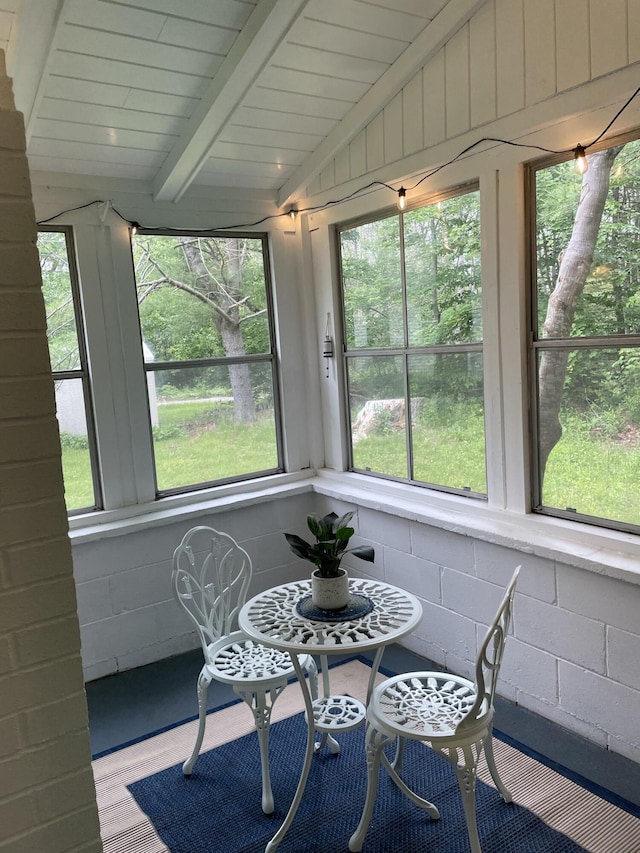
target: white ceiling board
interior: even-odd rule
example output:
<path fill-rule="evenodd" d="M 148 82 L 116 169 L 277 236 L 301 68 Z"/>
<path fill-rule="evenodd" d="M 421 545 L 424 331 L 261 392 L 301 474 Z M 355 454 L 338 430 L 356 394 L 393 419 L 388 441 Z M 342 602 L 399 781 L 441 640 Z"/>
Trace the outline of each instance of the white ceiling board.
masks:
<path fill-rule="evenodd" d="M 93 127 L 120 130 L 128 130 L 167 135 L 177 137 L 182 130 L 186 120 L 174 116 L 155 113 L 141 113 L 136 111 L 88 103 L 82 103 L 54 98 L 45 98 L 41 104 L 37 126 L 39 135 L 45 135 L 43 124 L 44 119 L 57 121 L 60 127 L 65 122 Z M 64 130 L 59 138 L 67 138 Z M 50 128 L 48 132 L 52 135 L 54 128 Z"/>
<path fill-rule="evenodd" d="M 377 115 L 443 39 L 457 31 L 482 0 L 329 0 L 0 0 L 0 43 L 6 42 L 17 107 L 26 114 L 29 164 L 41 173 L 58 173 L 69 182 L 75 172 L 84 187 L 94 173 L 96 180 L 133 181 L 137 175 L 159 203 L 172 203 L 202 187 L 208 198 L 217 185 L 225 196 L 233 186 L 261 195 L 268 191 L 284 205 L 301 192 L 338 151 L 344 150 L 366 122 Z"/>

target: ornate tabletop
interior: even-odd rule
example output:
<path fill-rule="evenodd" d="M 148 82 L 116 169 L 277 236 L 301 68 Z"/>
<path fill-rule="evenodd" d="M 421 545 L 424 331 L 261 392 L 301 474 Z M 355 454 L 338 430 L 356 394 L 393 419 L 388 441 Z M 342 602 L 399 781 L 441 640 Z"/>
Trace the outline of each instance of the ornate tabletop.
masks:
<path fill-rule="evenodd" d="M 259 642 L 292 652 L 305 651 L 312 654 L 326 654 L 377 649 L 410 633 L 418 623 L 422 614 L 422 608 L 417 598 L 404 590 L 380 581 L 350 578 L 349 586 L 351 595 L 371 600 L 372 609 L 360 616 L 336 617 L 336 622 L 312 618 L 299 612 L 298 605 L 311 593 L 311 582 L 307 580 L 294 582 L 275 587 L 257 595 L 244 605 L 239 616 L 240 628 Z"/>

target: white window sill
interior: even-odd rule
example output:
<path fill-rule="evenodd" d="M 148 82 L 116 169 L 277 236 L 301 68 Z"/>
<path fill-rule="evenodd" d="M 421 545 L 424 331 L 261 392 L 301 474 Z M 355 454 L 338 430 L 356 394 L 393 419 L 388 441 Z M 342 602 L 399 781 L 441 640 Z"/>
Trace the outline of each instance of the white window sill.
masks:
<path fill-rule="evenodd" d="M 317 493 L 394 515 L 486 541 L 640 585 L 640 536 L 536 514 L 522 515 L 492 508 L 486 502 L 352 473 L 342 473 L 324 469 L 318 471 L 312 482 L 313 490 Z"/>
<path fill-rule="evenodd" d="M 297 473 L 276 475 L 259 480 L 232 484 L 201 492 L 173 496 L 145 505 L 70 517 L 70 536 L 73 543 L 86 542 L 157 526 L 183 519 L 197 518 L 205 514 L 269 501 L 273 499 L 312 492 L 364 507 L 465 535 L 640 585 L 640 536 L 536 514 L 521 515 L 490 507 L 486 502 L 353 473 L 311 469 Z"/>

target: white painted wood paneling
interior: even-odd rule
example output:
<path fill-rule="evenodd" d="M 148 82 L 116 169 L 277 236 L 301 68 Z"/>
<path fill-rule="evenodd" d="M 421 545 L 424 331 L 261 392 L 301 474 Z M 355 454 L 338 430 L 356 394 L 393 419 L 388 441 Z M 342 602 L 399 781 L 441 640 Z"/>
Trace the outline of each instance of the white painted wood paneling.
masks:
<path fill-rule="evenodd" d="M 597 77 L 602 76 L 627 64 L 627 0 L 590 0 L 589 7 L 591 42 L 591 77 Z M 631 0 L 632 4 L 637 4 L 637 0 Z"/>
<path fill-rule="evenodd" d="M 495 3 L 490 0 L 474 15 L 469 24 L 470 34 L 469 48 L 470 52 L 470 115 L 472 127 L 476 127 L 495 119 L 497 114 L 495 18 Z"/>
<path fill-rule="evenodd" d="M 634 2 L 634 0 L 630 0 L 628 7 L 628 56 L 629 64 L 634 63 L 640 60 L 640 3 Z"/>
<path fill-rule="evenodd" d="M 554 14 L 555 0 L 538 0 L 537 4 L 525 3 L 524 7 L 525 61 L 525 100 L 527 105 L 541 101 L 555 93 L 556 87 L 556 50 Z"/>
<path fill-rule="evenodd" d="M 348 180 L 350 176 L 350 167 L 349 148 L 345 147 L 337 156 L 334 161 L 335 165 L 335 181 L 338 186 Z M 388 156 L 384 159 L 388 162 Z M 386 122 L 385 124 L 385 133 L 386 131 Z"/>
<path fill-rule="evenodd" d="M 388 164 L 399 160 L 403 157 L 403 147 L 402 132 L 403 124 L 402 101 L 402 93 L 400 93 L 384 108 L 384 138 L 385 160 Z"/>
<path fill-rule="evenodd" d="M 590 55 L 589 51 L 590 37 L 590 23 L 583 0 L 564 0 L 560 3 L 556 3 L 557 86 L 558 91 L 569 89 L 590 78 Z"/>
<path fill-rule="evenodd" d="M 524 20 L 522 0 L 495 0 L 496 10 L 497 111 L 499 116 L 509 114 L 523 108 L 525 104 L 524 93 Z"/>
<path fill-rule="evenodd" d="M 447 137 L 454 137 L 469 129 L 470 123 L 469 72 L 469 30 L 467 25 L 455 35 L 447 44 L 445 48 L 445 83 L 446 127 Z"/>
<path fill-rule="evenodd" d="M 350 173 L 351 177 L 357 177 L 366 173 L 367 169 L 366 152 L 366 129 L 358 134 L 352 141 L 349 146 L 350 154 Z"/>
<path fill-rule="evenodd" d="M 403 142 L 403 155 L 408 155 L 423 149 L 424 145 L 422 121 L 416 121 L 416 117 L 420 117 L 422 113 L 423 98 L 422 83 L 422 74 L 418 73 L 404 88 L 402 92 L 403 116 L 402 134 Z"/>
<path fill-rule="evenodd" d="M 368 171 L 372 171 L 384 165 L 384 156 L 385 152 L 384 141 L 384 115 L 382 112 L 366 127 L 366 153 L 367 167 Z"/>
<path fill-rule="evenodd" d="M 446 135 L 445 86 L 445 74 L 444 51 L 442 50 L 423 68 L 423 93 L 424 115 L 423 120 L 425 144 L 427 147 L 438 143 L 444 140 Z"/>

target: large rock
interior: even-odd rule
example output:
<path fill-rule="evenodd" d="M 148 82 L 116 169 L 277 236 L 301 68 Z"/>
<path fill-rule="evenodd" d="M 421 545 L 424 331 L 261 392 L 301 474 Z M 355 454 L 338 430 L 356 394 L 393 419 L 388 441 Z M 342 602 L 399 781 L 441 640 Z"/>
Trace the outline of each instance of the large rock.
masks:
<path fill-rule="evenodd" d="M 390 430 L 405 430 L 405 400 L 401 399 L 373 400 L 367 401 L 357 416 L 352 429 L 352 440 L 354 444 L 360 440 L 376 433 L 380 434 Z M 412 416 L 419 414 L 424 402 L 424 398 L 416 398 L 411 401 Z"/>

